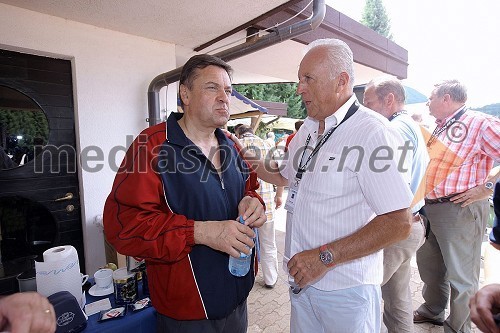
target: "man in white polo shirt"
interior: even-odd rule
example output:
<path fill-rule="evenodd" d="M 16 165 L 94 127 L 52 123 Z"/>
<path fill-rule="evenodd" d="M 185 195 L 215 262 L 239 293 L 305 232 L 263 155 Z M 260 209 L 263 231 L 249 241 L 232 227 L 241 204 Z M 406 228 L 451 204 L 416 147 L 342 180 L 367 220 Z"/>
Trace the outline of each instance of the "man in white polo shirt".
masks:
<path fill-rule="evenodd" d="M 280 169 L 268 159 L 252 161 L 259 177 L 268 182 L 290 187 L 285 207 L 288 211 L 285 247 L 285 261 L 290 274 L 291 332 L 379 332 L 381 319 L 381 298 L 380 285 L 383 273 L 382 248 L 408 237 L 411 227 L 411 215 L 408 209 L 413 199 L 407 181 L 398 169 L 397 150 L 402 140 L 385 118 L 359 104 L 353 92 L 353 53 L 343 41 L 333 39 L 312 42 L 300 65 L 298 74 L 299 82 L 297 90 L 306 106 L 308 116 L 289 146 L 289 153 Z"/>

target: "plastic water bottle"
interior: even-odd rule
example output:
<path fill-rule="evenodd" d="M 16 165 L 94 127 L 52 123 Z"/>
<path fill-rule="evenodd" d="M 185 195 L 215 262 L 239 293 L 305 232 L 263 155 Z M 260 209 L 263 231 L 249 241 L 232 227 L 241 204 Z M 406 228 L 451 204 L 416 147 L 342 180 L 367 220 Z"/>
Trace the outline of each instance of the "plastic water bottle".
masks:
<path fill-rule="evenodd" d="M 252 256 L 251 258 L 252 253 L 252 249 L 251 249 L 249 254 L 247 255 L 243 253 L 240 253 L 240 257 L 239 258 L 235 258 L 231 256 L 229 257 L 229 261 L 228 266 L 229 270 L 232 275 L 240 277 L 244 276 L 249 272 L 251 264 Z M 240 215 L 239 220 L 239 222 L 243 224 L 244 224 L 244 220 Z"/>

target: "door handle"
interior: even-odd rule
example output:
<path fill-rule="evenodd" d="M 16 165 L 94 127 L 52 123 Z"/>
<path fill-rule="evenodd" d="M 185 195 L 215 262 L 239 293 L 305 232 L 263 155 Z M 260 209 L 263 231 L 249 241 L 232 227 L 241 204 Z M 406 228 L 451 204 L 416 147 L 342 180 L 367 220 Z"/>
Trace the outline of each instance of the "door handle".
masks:
<path fill-rule="evenodd" d="M 64 201 L 73 199 L 73 194 L 71 193 L 66 193 L 64 197 L 58 198 L 53 201 L 59 202 L 60 201 Z"/>

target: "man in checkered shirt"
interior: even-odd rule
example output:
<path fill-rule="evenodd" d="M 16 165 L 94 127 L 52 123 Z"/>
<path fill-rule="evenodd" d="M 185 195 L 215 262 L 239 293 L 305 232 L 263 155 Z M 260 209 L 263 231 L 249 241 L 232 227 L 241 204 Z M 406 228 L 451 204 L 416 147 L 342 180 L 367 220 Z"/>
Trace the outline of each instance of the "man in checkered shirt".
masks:
<path fill-rule="evenodd" d="M 444 326 L 444 333 L 471 332 L 469 300 L 477 290 L 480 270 L 481 245 L 489 214 L 488 197 L 492 194 L 493 185 L 498 177 L 498 173 L 489 174 L 495 162 L 500 161 L 500 119 L 486 114 L 468 109 L 465 104 L 467 99 L 466 87 L 458 80 L 448 80 L 436 85 L 428 101 L 429 113 L 434 116 L 438 125 L 428 140 L 427 144 L 431 160 L 426 175 L 426 203 L 425 208 L 430 224 L 429 238 L 417 252 L 417 262 L 421 278 L 425 284 L 422 291 L 425 302 L 414 312 L 414 323 L 427 322 Z M 445 310 L 450 300 L 450 315 L 445 319 Z"/>

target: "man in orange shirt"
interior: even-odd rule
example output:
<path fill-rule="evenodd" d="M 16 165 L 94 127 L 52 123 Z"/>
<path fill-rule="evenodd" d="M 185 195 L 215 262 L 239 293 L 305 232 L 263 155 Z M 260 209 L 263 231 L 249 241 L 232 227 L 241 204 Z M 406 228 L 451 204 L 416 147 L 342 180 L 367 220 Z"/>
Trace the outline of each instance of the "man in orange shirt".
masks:
<path fill-rule="evenodd" d="M 417 252 L 417 263 L 422 280 L 425 284 L 422 293 L 425 301 L 414 313 L 414 323 L 429 322 L 438 325 L 444 325 L 444 333 L 471 332 L 469 300 L 478 289 L 480 267 L 481 245 L 489 213 L 488 197 L 492 194 L 494 183 L 499 174 L 488 176 L 495 161 L 500 161 L 500 119 L 466 108 L 467 92 L 465 86 L 457 80 L 448 80 L 436 85 L 428 101 L 429 111 L 436 119 L 437 126 L 427 143 L 431 160 L 426 174 L 426 203 L 425 208 L 431 228 L 428 239 Z M 450 315 L 445 319 L 445 310 L 450 300 Z"/>

